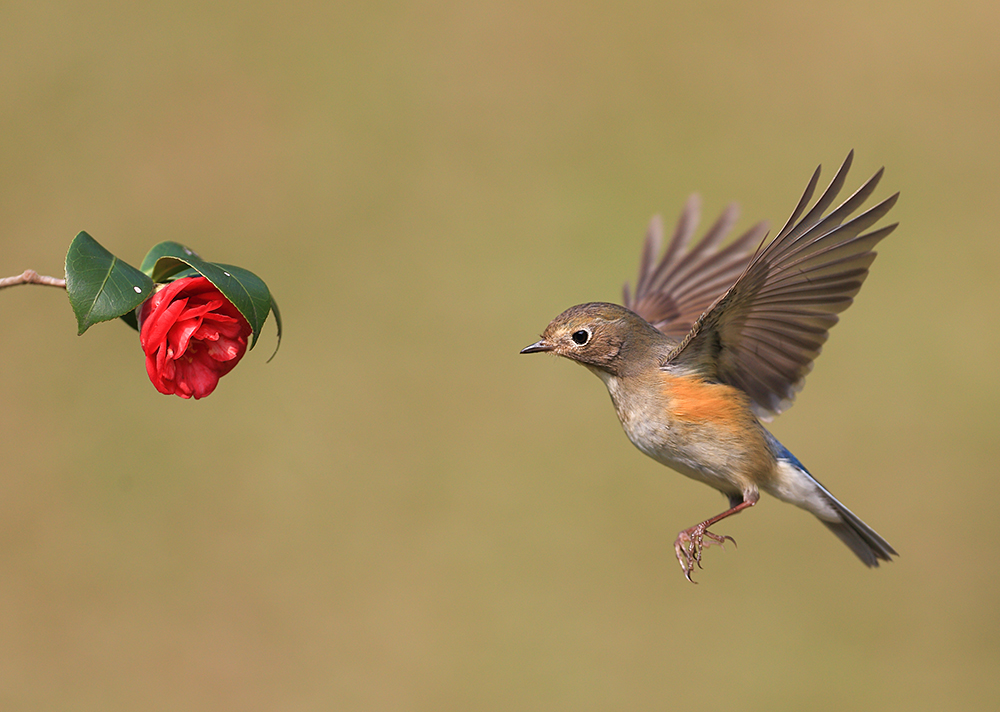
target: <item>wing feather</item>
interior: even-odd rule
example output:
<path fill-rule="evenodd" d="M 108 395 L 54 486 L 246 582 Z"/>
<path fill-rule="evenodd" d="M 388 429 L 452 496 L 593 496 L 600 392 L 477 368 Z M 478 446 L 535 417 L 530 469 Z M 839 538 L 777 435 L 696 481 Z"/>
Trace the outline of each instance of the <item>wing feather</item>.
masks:
<path fill-rule="evenodd" d="M 853 157 L 852 151 L 814 205 L 806 212 L 821 173 L 817 168 L 787 223 L 770 243 L 758 250 L 744 271 L 735 279 L 730 288 L 701 315 L 669 360 L 686 364 L 713 378 L 743 390 L 751 399 L 758 415 L 768 420 L 791 404 L 828 336 L 828 332 L 859 291 L 875 258 L 874 247 L 895 229 L 896 224 L 870 229 L 895 205 L 898 193 L 851 218 L 873 194 L 883 174 L 882 168 L 839 205 L 831 209 L 845 183 Z"/>
<path fill-rule="evenodd" d="M 670 240 L 661 258 L 657 261 L 656 256 L 661 250 L 663 231 L 661 217 L 655 216 L 649 225 L 640 260 L 639 271 L 634 296 L 626 283 L 623 290 L 624 305 L 641 316 L 665 334 L 679 338 L 687 334 L 694 323 L 733 283 L 744 270 L 756 248 L 766 233 L 766 226 L 761 222 L 722 248 L 718 248 L 736 222 L 738 211 L 735 205 L 728 206 L 700 240 L 690 248 L 700 216 L 700 200 L 693 194 L 686 203 Z"/>

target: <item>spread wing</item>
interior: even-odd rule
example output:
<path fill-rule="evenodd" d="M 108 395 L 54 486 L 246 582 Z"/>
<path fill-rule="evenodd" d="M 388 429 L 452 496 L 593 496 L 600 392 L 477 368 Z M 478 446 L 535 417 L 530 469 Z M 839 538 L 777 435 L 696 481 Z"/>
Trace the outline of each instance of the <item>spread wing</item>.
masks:
<path fill-rule="evenodd" d="M 663 226 L 659 216 L 654 217 L 649 226 L 642 254 L 634 296 L 630 295 L 629 284 L 624 285 L 624 305 L 638 314 L 668 336 L 683 338 L 695 322 L 735 281 L 745 269 L 755 248 L 759 245 L 767 231 L 764 223 L 757 224 L 723 249 L 719 249 L 719 244 L 731 229 L 738 216 L 736 205 L 730 205 L 696 245 L 688 249 L 696 230 L 700 213 L 700 200 L 693 194 L 687 202 L 670 241 L 659 262 L 655 261 L 663 241 Z"/>
<path fill-rule="evenodd" d="M 718 380 L 743 390 L 751 399 L 758 415 L 766 420 L 788 407 L 801 386 L 840 312 L 848 308 L 861 287 L 875 258 L 874 246 L 895 229 L 896 224 L 865 232 L 887 213 L 897 200 L 898 193 L 853 217 L 875 189 L 882 175 L 882 169 L 837 207 L 827 213 L 844 184 L 853 156 L 851 152 L 825 191 L 804 217 L 799 218 L 813 195 L 821 171 L 818 167 L 787 223 L 769 245 L 759 250 L 737 281 L 696 323 L 669 360 L 690 363 Z"/>

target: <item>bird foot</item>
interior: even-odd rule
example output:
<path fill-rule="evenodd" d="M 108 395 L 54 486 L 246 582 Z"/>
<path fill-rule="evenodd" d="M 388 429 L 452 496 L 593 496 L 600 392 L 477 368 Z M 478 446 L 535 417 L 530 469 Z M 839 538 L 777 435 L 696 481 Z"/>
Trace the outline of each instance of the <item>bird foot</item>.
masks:
<path fill-rule="evenodd" d="M 683 572 L 688 581 L 696 583 L 691 577 L 695 564 L 701 569 L 702 552 L 704 547 L 718 544 L 724 550 L 724 545 L 727 540 L 736 545 L 735 539 L 729 536 L 721 536 L 707 530 L 708 522 L 702 523 L 680 532 L 675 542 L 675 549 L 677 557 Z"/>

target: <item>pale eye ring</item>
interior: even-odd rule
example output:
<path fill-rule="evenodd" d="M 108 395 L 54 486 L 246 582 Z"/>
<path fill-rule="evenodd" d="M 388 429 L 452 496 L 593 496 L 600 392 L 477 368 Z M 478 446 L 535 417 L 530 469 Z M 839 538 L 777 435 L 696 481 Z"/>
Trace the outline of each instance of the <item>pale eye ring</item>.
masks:
<path fill-rule="evenodd" d="M 589 340 L 591 336 L 589 330 L 582 329 L 573 333 L 571 337 L 574 343 L 581 346 L 586 344 Z"/>

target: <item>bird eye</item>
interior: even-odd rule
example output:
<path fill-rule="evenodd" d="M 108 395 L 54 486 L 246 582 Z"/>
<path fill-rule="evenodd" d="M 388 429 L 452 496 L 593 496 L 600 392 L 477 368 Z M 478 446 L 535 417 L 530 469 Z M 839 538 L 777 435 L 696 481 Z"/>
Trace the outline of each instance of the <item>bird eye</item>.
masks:
<path fill-rule="evenodd" d="M 578 330 L 572 334 L 571 339 L 578 345 L 583 345 L 587 343 L 590 337 L 590 333 L 586 330 Z"/>

